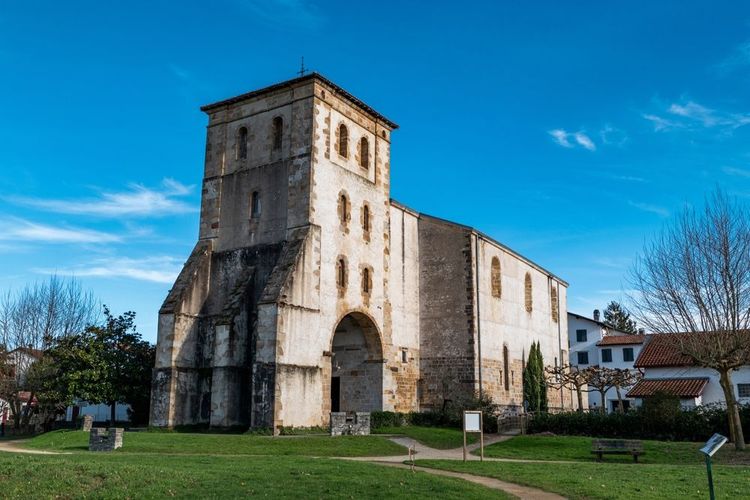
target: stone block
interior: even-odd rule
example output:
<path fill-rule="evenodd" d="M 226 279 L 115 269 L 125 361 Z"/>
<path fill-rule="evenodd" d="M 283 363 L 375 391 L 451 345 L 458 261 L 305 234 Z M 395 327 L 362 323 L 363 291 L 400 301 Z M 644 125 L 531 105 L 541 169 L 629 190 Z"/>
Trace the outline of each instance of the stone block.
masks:
<path fill-rule="evenodd" d="M 369 412 L 331 412 L 330 423 L 330 436 L 353 435 L 357 435 L 362 436 L 370 434 L 370 422 L 371 416 Z"/>
<path fill-rule="evenodd" d="M 82 430 L 85 432 L 90 432 L 92 429 L 94 418 L 93 420 L 93 415 L 85 415 L 83 418 Z"/>
<path fill-rule="evenodd" d="M 111 428 L 107 429 L 101 428 L 92 428 L 90 433 L 89 444 L 89 451 L 112 451 L 118 448 L 122 448 L 124 428 Z"/>

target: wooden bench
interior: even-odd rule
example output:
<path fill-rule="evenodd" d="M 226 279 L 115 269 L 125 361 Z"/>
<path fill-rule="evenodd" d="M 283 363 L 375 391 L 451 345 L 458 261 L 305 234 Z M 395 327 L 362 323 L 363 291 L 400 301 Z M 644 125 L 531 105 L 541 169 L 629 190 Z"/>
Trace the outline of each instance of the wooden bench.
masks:
<path fill-rule="evenodd" d="M 635 463 L 638 463 L 638 457 L 644 454 L 643 449 L 643 445 L 641 441 L 633 440 L 601 439 L 594 439 L 592 442 L 592 449 L 591 453 L 597 455 L 597 461 L 600 462 L 603 460 L 603 455 L 608 454 L 631 454 Z"/>

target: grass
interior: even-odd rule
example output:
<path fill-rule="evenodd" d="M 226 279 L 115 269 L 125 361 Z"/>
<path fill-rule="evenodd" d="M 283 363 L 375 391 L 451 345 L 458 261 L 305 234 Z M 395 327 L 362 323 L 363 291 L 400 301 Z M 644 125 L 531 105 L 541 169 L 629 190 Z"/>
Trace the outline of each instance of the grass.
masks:
<path fill-rule="evenodd" d="M 494 444 L 485 448 L 485 457 L 523 459 L 573 461 L 590 462 L 594 461 L 594 455 L 590 453 L 592 438 L 576 436 L 532 436 L 518 436 L 506 441 Z M 642 440 L 645 454 L 639 457 L 639 462 L 646 464 L 704 464 L 704 457 L 698 450 L 704 443 L 680 442 L 667 442 Z M 750 465 L 750 452 L 735 452 L 730 445 L 725 445 L 714 458 L 714 463 Z M 604 463 L 629 463 L 633 461 L 631 455 L 604 455 Z"/>
<path fill-rule="evenodd" d="M 444 428 L 413 426 L 401 426 L 399 427 L 381 427 L 372 431 L 377 434 L 388 434 L 403 435 L 411 438 L 429 447 L 437 449 L 451 449 L 463 446 L 463 434 L 461 430 L 452 428 Z M 469 434 L 466 442 L 470 444 L 478 441 L 477 434 Z"/>
<path fill-rule="evenodd" d="M 241 498 L 254 496 L 272 498 L 388 498 L 433 499 L 439 496 L 467 499 L 481 499 L 498 498 L 499 492 L 459 480 L 353 461 L 284 456 L 261 457 L 245 456 L 162 456 L 151 454 L 119 453 L 78 453 L 70 455 L 46 456 L 3 453 L 0 457 L 0 481 L 3 498 L 160 498 L 176 496 L 182 498 Z"/>
<path fill-rule="evenodd" d="M 382 456 L 407 454 L 407 449 L 380 436 L 345 436 L 333 438 L 327 436 L 277 437 L 246 435 L 171 433 L 126 432 L 124 436 L 124 446 L 116 453 L 142 453 L 221 455 L 285 455 L 327 457 Z M 78 452 L 88 450 L 88 433 L 82 431 L 60 430 L 43 434 L 24 441 L 24 446 L 31 448 L 57 451 Z"/>
<path fill-rule="evenodd" d="M 418 460 L 416 465 L 492 477 L 502 480 L 535 487 L 560 494 L 572 499 L 600 499 L 623 500 L 635 498 L 685 499 L 703 499 L 708 497 L 705 466 L 695 465 L 586 463 L 575 464 L 496 462 L 477 462 Z M 750 467 L 724 466 L 714 466 L 714 480 L 717 498 L 722 499 L 747 498 L 750 491 Z"/>

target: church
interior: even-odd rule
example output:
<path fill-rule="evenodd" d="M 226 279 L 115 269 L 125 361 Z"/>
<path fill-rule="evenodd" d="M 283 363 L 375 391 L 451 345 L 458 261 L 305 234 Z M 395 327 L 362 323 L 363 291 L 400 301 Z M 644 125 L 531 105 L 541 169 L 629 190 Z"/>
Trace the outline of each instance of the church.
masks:
<path fill-rule="evenodd" d="M 330 411 L 425 411 L 481 393 L 499 405 L 522 406 L 522 369 L 531 343 L 539 340 L 546 365 L 567 360 L 567 282 L 474 228 L 424 214 L 390 199 L 390 145 L 396 124 L 320 74 L 313 73 L 202 107 L 208 119 L 198 241 L 160 309 L 150 422 L 154 426 L 208 425 L 213 428 L 266 428 L 328 426 Z M 550 407 L 571 407 L 574 399 L 568 392 L 549 391 Z"/>

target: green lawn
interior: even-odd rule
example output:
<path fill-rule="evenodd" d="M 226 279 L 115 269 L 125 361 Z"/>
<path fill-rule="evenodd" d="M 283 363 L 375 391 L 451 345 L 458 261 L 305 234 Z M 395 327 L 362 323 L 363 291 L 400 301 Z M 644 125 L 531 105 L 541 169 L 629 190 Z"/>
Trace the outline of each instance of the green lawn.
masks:
<path fill-rule="evenodd" d="M 377 434 L 388 434 L 403 435 L 411 438 L 429 447 L 439 449 L 449 449 L 461 447 L 463 444 L 463 434 L 460 429 L 413 426 L 402 426 L 400 427 L 381 427 L 372 431 Z M 476 433 L 467 435 L 467 443 L 471 444 L 478 440 Z"/>
<path fill-rule="evenodd" d="M 410 498 L 433 499 L 437 497 L 476 499 L 507 498 L 494 491 L 464 481 L 352 461 L 284 456 L 257 457 L 249 456 L 184 456 L 126 453 L 84 453 L 70 455 L 48 456 L 0 453 L 0 480 L 3 498 L 162 498 L 175 496 L 181 498 L 236 498 L 253 497 L 278 498 Z"/>
<path fill-rule="evenodd" d="M 210 455 L 296 455 L 328 457 L 375 456 L 402 455 L 408 453 L 405 448 L 379 436 L 345 436 L 333 438 L 326 436 L 278 437 L 245 435 L 137 432 L 126 432 L 124 436 L 124 446 L 117 453 L 203 454 Z M 30 448 L 60 451 L 86 451 L 88 447 L 88 434 L 82 431 L 60 430 L 43 434 L 25 441 L 23 445 Z"/>
<path fill-rule="evenodd" d="M 485 448 L 485 457 L 543 460 L 552 460 L 593 462 L 595 458 L 591 451 L 592 438 L 576 436 L 518 436 L 506 441 L 494 444 Z M 678 442 L 667 442 L 643 440 L 645 454 L 639 457 L 639 462 L 657 464 L 704 464 L 704 457 L 698 450 L 704 443 Z M 715 463 L 750 464 L 750 451 L 742 453 L 735 452 L 730 445 L 725 445 L 715 457 Z M 604 462 L 611 462 L 615 463 L 632 462 L 631 455 L 604 455 Z"/>
<path fill-rule="evenodd" d="M 532 486 L 560 494 L 572 499 L 600 499 L 625 500 L 634 498 L 655 499 L 704 499 L 708 497 L 705 466 L 694 465 L 580 463 L 575 465 L 550 463 L 482 462 L 441 461 L 437 460 L 418 460 L 416 465 L 493 477 L 502 480 Z M 748 498 L 750 494 L 750 467 L 726 466 L 716 466 L 713 471 L 717 498 L 724 499 Z"/>

